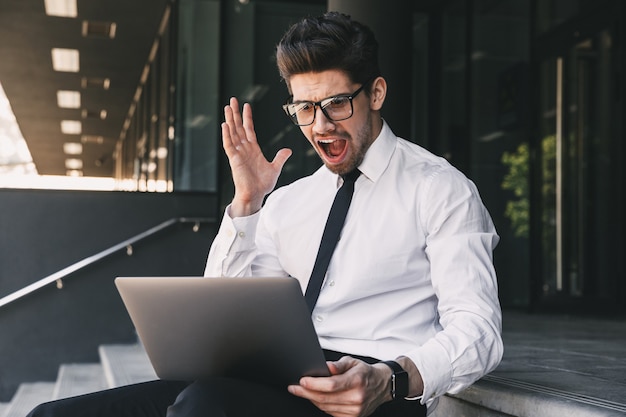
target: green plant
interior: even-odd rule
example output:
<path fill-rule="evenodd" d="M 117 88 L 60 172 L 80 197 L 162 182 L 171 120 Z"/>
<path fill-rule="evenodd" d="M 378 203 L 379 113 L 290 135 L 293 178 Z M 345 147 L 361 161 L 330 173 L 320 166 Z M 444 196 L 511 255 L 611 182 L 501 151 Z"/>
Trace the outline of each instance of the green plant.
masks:
<path fill-rule="evenodd" d="M 529 233 L 529 183 L 528 179 L 529 167 L 529 147 L 527 143 L 520 144 L 515 152 L 505 152 L 502 156 L 502 161 L 508 168 L 508 172 L 505 176 L 502 183 L 502 189 L 511 191 L 516 198 L 507 202 L 504 215 L 511 221 L 512 228 L 516 237 L 528 237 Z"/>

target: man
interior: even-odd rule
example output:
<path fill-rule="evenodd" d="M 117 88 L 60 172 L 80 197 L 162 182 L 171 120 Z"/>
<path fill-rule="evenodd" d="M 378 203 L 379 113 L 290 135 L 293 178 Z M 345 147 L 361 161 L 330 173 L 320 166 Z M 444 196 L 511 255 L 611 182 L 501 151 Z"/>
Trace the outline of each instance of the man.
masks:
<path fill-rule="evenodd" d="M 269 195 L 291 150 L 281 149 L 270 164 L 262 154 L 257 142 L 250 105 L 244 103 L 241 115 L 235 97 L 226 108 L 222 127 L 223 145 L 231 166 L 236 191 L 209 255 L 205 276 L 291 276 L 300 280 L 303 290 L 307 287 L 327 216 L 342 176 L 358 168 L 360 172 L 341 238 L 333 254 L 313 315 L 323 349 L 397 362 L 409 375 L 408 397 L 421 398 L 423 404 L 448 391 L 458 391 L 495 367 L 501 358 L 500 313 L 491 255 L 498 238 L 474 186 L 447 162 L 410 143 L 395 137 L 380 115 L 387 87 L 377 65 L 377 45 L 371 30 L 339 13 L 330 13 L 318 19 L 304 19 L 287 32 L 277 47 L 277 65 L 291 95 L 285 109 L 292 121 L 298 126 L 325 164 L 317 172 Z M 392 399 L 390 392 L 392 369 L 384 363 L 368 364 L 348 356 L 328 363 L 333 376 L 326 378 L 307 377 L 288 389 L 291 394 L 311 401 L 316 407 L 332 415 L 368 415 Z M 417 416 L 414 405 L 404 415 Z"/>
<path fill-rule="evenodd" d="M 491 370 L 501 361 L 501 315 L 491 254 L 499 238 L 473 184 L 446 161 L 409 142 L 395 136 L 380 114 L 388 87 L 378 68 L 377 43 L 370 29 L 337 12 L 306 19 L 291 27 L 277 46 L 277 65 L 291 95 L 284 109 L 322 159 L 323 166 L 312 175 L 273 191 L 280 173 L 292 151 L 281 149 L 271 163 L 265 159 L 257 142 L 251 107 L 232 98 L 224 110 L 223 145 L 231 166 L 236 191 L 209 254 L 205 276 L 291 276 L 297 278 L 306 293 L 324 228 L 336 192 L 343 182 L 354 182 L 354 191 L 340 239 L 333 253 L 311 315 L 328 360 L 330 377 L 305 377 L 283 390 L 235 380 L 217 379 L 183 385 L 162 381 L 99 394 L 61 405 L 40 407 L 34 415 L 94 415 L 92 403 L 111 404 L 132 396 L 135 410 L 164 409 L 178 391 L 182 391 L 168 411 L 168 416 L 326 416 L 418 416 L 435 407 L 437 397 L 447 392 L 458 392 Z M 118 414 L 131 408 L 127 403 L 115 409 Z"/>

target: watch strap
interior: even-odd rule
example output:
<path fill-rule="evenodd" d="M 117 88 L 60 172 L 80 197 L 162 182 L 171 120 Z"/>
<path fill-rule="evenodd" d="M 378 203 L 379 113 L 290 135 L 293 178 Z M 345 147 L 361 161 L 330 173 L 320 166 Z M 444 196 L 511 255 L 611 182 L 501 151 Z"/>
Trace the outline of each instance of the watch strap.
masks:
<path fill-rule="evenodd" d="M 394 401 L 401 400 L 408 396 L 408 373 L 395 361 L 390 360 L 381 362 L 388 366 L 392 369 L 391 384 L 391 396 Z"/>

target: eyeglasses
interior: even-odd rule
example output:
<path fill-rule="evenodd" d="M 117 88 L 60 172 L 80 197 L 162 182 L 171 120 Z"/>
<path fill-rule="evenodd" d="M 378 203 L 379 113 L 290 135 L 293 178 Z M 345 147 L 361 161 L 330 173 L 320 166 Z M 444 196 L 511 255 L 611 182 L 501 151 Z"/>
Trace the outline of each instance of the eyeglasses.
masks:
<path fill-rule="evenodd" d="M 284 111 L 293 123 L 298 126 L 307 126 L 313 124 L 316 116 L 316 107 L 320 108 L 325 116 L 331 121 L 339 121 L 349 119 L 353 114 L 353 100 L 364 88 L 369 83 L 365 83 L 352 94 L 344 94 L 326 98 L 318 102 L 304 101 L 290 102 L 292 97 L 289 98 L 287 103 L 282 106 Z"/>

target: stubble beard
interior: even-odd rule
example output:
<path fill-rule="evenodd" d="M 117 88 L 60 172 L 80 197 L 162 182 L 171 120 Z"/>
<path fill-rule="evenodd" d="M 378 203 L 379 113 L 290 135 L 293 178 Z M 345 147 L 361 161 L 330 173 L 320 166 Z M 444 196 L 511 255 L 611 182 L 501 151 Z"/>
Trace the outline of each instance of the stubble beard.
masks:
<path fill-rule="evenodd" d="M 360 130 L 357 133 L 356 141 L 351 136 L 349 139 L 349 144 L 358 146 L 353 151 L 353 152 L 347 160 L 340 164 L 330 166 L 326 164 L 327 168 L 338 175 L 344 175 L 359 167 L 363 160 L 367 151 L 373 142 L 375 138 L 372 137 L 372 133 L 371 114 L 368 114 L 367 119 Z"/>

